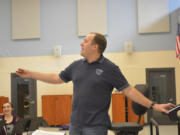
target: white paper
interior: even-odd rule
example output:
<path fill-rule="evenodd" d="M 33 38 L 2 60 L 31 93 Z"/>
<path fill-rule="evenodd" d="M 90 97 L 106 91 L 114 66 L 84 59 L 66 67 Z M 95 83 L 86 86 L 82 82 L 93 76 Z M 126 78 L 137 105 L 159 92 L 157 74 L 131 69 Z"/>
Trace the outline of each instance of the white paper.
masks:
<path fill-rule="evenodd" d="M 65 132 L 60 132 L 62 131 L 57 132 L 51 131 L 37 130 L 31 134 L 34 135 L 65 135 Z"/>

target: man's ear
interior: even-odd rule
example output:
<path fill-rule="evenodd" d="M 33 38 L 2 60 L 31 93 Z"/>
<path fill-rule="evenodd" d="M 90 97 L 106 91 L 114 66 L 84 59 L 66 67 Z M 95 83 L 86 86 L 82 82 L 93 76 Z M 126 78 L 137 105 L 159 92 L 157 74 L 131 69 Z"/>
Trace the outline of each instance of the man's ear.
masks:
<path fill-rule="evenodd" d="M 98 50 L 98 46 L 99 47 L 96 43 L 94 46 L 95 51 L 96 50 Z"/>

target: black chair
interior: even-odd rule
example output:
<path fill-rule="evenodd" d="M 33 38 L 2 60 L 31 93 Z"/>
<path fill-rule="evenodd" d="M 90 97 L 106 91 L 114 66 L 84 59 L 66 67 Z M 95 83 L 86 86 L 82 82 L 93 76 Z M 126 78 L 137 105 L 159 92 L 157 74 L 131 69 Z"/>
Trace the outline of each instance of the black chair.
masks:
<path fill-rule="evenodd" d="M 138 124 L 140 123 L 141 116 L 147 111 L 147 108 L 138 104 L 134 102 L 132 102 L 132 108 L 135 114 L 139 115 L 137 123 L 130 122 L 118 123 L 112 123 L 111 127 L 108 129 L 112 130 L 115 134 L 116 135 L 138 135 L 138 132 L 143 129 L 143 125 Z M 136 85 L 135 88 L 139 90 L 144 96 L 148 97 L 148 93 L 147 86 L 143 84 L 138 84 L 140 85 Z"/>
<path fill-rule="evenodd" d="M 34 117 L 36 118 L 31 118 L 31 122 L 28 129 L 30 131 L 34 131 L 38 129 L 40 127 L 49 127 L 49 126 L 45 120 L 44 121 L 43 117 Z"/>
<path fill-rule="evenodd" d="M 159 125 L 152 117 L 150 120 L 150 124 L 149 122 L 150 126 L 150 135 L 153 135 L 153 124 L 155 127 L 156 131 L 156 135 L 159 135 Z"/>
<path fill-rule="evenodd" d="M 170 110 L 169 111 L 168 117 L 169 115 L 170 120 L 175 121 L 177 122 L 178 130 L 178 135 L 180 135 L 180 116 L 179 118 L 178 113 L 180 110 L 180 103 L 179 105 L 175 105 L 177 106 L 175 107 Z"/>
<path fill-rule="evenodd" d="M 22 134 L 24 132 L 28 132 L 28 130 L 31 120 L 30 118 L 22 118 L 18 119 L 18 120 L 15 125 L 12 132 L 12 135 L 18 134 Z"/>
<path fill-rule="evenodd" d="M 169 112 L 168 116 L 170 120 L 177 122 L 178 130 L 178 135 L 180 135 L 180 116 L 179 118 L 178 113 L 180 110 L 180 104 L 177 105 L 173 108 L 169 110 Z M 159 125 L 152 117 L 150 120 L 150 135 L 153 135 L 153 124 L 155 126 L 156 130 L 156 135 L 159 135 Z"/>

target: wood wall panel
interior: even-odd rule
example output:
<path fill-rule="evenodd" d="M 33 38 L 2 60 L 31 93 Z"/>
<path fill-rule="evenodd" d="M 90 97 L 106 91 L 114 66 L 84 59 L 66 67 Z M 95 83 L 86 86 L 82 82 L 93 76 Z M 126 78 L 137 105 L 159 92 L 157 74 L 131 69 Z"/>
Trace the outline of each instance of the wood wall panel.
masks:
<path fill-rule="evenodd" d="M 60 125 L 69 124 L 70 116 L 72 108 L 72 95 L 45 95 L 43 96 L 42 97 L 42 113 L 43 117 L 47 122 L 50 125 Z"/>

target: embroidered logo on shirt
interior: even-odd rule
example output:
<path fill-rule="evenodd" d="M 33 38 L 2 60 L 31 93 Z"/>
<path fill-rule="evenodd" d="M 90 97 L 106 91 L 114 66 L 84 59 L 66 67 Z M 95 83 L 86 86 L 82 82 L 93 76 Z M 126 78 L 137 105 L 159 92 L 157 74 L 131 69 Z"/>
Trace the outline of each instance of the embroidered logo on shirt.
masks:
<path fill-rule="evenodd" d="M 96 69 L 96 73 L 97 75 L 101 75 L 104 71 L 101 69 Z"/>

